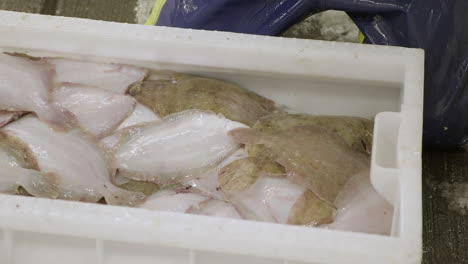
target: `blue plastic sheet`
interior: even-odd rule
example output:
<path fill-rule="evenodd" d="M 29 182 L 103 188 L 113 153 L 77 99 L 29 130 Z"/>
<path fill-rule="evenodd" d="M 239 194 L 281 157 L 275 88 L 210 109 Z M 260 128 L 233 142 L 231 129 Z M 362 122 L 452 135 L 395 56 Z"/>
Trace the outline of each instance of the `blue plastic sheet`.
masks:
<path fill-rule="evenodd" d="M 426 55 L 424 133 L 424 147 L 429 148 L 448 149 L 461 148 L 468 140 L 468 91 L 467 86 L 468 56 L 468 18 L 465 14 L 468 9 L 468 0 L 167 0 L 157 21 L 157 25 L 199 29 L 215 30 L 276 36 L 311 13 L 332 9 L 346 11 L 365 35 L 365 43 L 421 48 L 425 49 Z"/>

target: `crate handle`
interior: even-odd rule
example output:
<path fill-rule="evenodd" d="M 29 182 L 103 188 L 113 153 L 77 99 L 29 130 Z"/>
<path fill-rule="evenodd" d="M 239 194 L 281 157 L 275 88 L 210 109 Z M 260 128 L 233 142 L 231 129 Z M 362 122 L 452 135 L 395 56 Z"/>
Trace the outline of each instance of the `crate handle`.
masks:
<path fill-rule="evenodd" d="M 374 187 L 389 203 L 394 204 L 398 188 L 400 171 L 398 161 L 398 143 L 401 120 L 401 115 L 397 112 L 383 112 L 376 115 L 374 127 L 371 167 L 371 182 Z"/>

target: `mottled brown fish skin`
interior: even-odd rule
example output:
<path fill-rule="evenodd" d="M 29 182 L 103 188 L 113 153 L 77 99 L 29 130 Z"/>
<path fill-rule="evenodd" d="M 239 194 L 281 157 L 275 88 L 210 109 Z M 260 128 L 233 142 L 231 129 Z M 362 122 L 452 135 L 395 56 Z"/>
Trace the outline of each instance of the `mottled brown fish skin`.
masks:
<path fill-rule="evenodd" d="M 368 119 L 358 117 L 338 116 L 326 116 L 303 114 L 291 114 L 281 113 L 266 116 L 260 119 L 254 126 L 255 129 L 262 132 L 270 132 L 280 130 L 284 130 L 292 127 L 299 126 L 317 125 L 330 130 L 340 136 L 351 147 L 356 150 L 370 155 L 372 146 L 373 128 L 373 121 Z"/>
<path fill-rule="evenodd" d="M 332 223 L 335 210 L 330 204 L 322 200 L 311 191 L 307 190 L 297 201 L 292 208 L 288 218 L 288 224 L 297 225 L 316 226 L 329 223 Z"/>
<path fill-rule="evenodd" d="M 6 151 L 16 159 L 20 163 L 23 168 L 27 169 L 40 170 L 38 163 L 29 147 L 24 142 L 17 138 L 0 131 L 0 147 Z"/>
<path fill-rule="evenodd" d="M 247 189 L 255 183 L 259 177 L 260 169 L 256 164 L 256 158 L 246 158 L 234 161 L 220 170 L 218 178 L 221 190 L 227 194 L 232 194 L 237 193 L 243 191 Z"/>
<path fill-rule="evenodd" d="M 220 170 L 218 180 L 221 189 L 228 194 L 237 193 L 246 190 L 257 181 L 261 174 L 265 173 L 272 177 L 284 177 L 285 173 L 285 168 L 273 161 L 267 158 L 253 157 L 248 157 L 231 162 Z"/>
<path fill-rule="evenodd" d="M 143 193 L 147 197 L 155 193 L 160 190 L 161 190 L 161 187 L 155 183 L 149 182 L 131 180 L 130 181 L 124 184 L 118 186 L 118 187 L 128 191 L 135 192 Z"/>
<path fill-rule="evenodd" d="M 150 108 L 157 114 L 163 117 L 171 114 L 190 109 L 194 109 L 207 110 L 222 114 L 227 118 L 231 120 L 240 122 L 250 126 L 254 125 L 257 120 L 264 116 L 268 115 L 277 110 L 274 102 L 253 92 L 242 88 L 235 84 L 218 80 L 182 74 L 176 74 L 172 79 L 152 80 L 147 80 L 140 83 L 136 84 L 129 89 L 129 94 L 135 98 L 142 104 Z"/>
<path fill-rule="evenodd" d="M 312 191 L 321 199 L 331 204 L 333 204 L 336 197 L 349 178 L 356 173 L 369 167 L 370 160 L 366 154 L 357 151 L 353 149 L 339 136 L 322 127 L 314 125 L 307 126 L 295 126 L 284 130 L 260 131 L 244 128 L 232 130 L 230 133 L 237 142 L 245 144 L 259 144 L 264 145 L 266 151 L 280 164 L 285 168 L 289 178 L 294 182 L 308 188 Z"/>
<path fill-rule="evenodd" d="M 15 160 L 21 168 L 39 171 L 40 169 L 38 163 L 31 150 L 24 142 L 17 138 L 0 131 L 0 150 L 15 159 Z M 10 193 L 26 196 L 34 196 L 52 198 L 54 199 L 58 197 L 58 183 L 59 181 L 55 174 L 51 173 L 47 173 L 43 175 L 43 180 L 37 179 L 29 185 L 25 186 L 18 185 L 15 189 L 10 190 Z"/>
<path fill-rule="evenodd" d="M 219 178 L 220 187 L 227 196 L 235 195 L 247 190 L 258 180 L 261 175 L 266 173 L 269 177 L 276 176 L 285 177 L 284 168 L 280 165 L 267 159 L 254 158 L 250 157 L 235 161 L 227 165 L 220 171 Z M 312 191 L 306 190 L 302 196 L 297 201 L 292 208 L 288 218 L 288 224 L 297 225 L 303 225 L 314 226 L 329 223 L 333 221 L 333 215 L 335 210 L 333 206 L 317 197 Z"/>

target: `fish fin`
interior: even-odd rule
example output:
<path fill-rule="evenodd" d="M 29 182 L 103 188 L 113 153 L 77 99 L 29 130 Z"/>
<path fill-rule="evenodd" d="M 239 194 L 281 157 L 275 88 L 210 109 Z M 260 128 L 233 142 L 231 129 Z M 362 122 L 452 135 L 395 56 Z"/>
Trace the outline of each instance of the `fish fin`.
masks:
<path fill-rule="evenodd" d="M 198 174 L 199 175 L 213 168 L 216 164 L 212 165 L 214 166 L 209 166 L 201 168 L 191 169 L 175 173 L 155 173 L 134 171 L 121 169 L 118 169 L 118 175 L 133 180 L 138 181 L 149 182 L 157 184 L 161 186 L 165 186 L 183 182 L 196 178 Z"/>
<path fill-rule="evenodd" d="M 59 190 L 57 182 L 57 179 L 54 174 L 48 173 L 42 173 L 39 171 L 28 169 L 12 167 L 7 168 L 2 169 L 5 174 L 5 176 L 9 176 L 12 180 L 16 182 L 16 185 L 24 188 L 30 195 L 38 197 L 42 197 L 56 199 L 59 195 Z"/>
<path fill-rule="evenodd" d="M 10 56 L 19 57 L 27 59 L 34 61 L 39 61 L 43 58 L 40 57 L 37 57 L 26 54 L 28 53 L 12 52 L 4 52 L 2 53 Z"/>
<path fill-rule="evenodd" d="M 147 196 L 149 196 L 155 193 L 161 189 L 162 188 L 158 185 L 154 183 L 150 182 L 137 181 L 133 180 L 129 180 L 129 181 L 121 185 L 119 185 L 120 188 L 133 192 L 139 192 L 144 194 Z"/>
<path fill-rule="evenodd" d="M 148 182 L 152 182 L 157 184 L 161 184 L 156 181 L 156 177 L 152 174 L 150 173 L 133 171 L 131 170 L 119 169 L 118 168 L 117 173 L 120 177 L 124 177 L 127 178 L 131 180 Z"/>
<path fill-rule="evenodd" d="M 71 112 L 54 104 L 50 104 L 45 111 L 36 112 L 39 119 L 47 123 L 55 130 L 63 131 L 67 131 L 74 127 L 77 127 L 78 122 L 74 114 Z"/>
<path fill-rule="evenodd" d="M 333 222 L 334 215 L 336 211 L 334 205 L 322 200 L 311 191 L 310 190 L 306 190 L 303 195 L 299 198 L 291 209 L 287 220 L 288 224 L 297 225 L 318 226 L 316 225 L 328 224 Z"/>
<path fill-rule="evenodd" d="M 109 193 L 104 196 L 105 200 L 106 200 L 107 204 L 112 205 L 127 206 L 132 207 L 136 206 L 140 204 L 144 201 L 146 197 L 143 193 L 137 192 L 133 192 L 122 189 L 115 187 L 109 191 Z"/>
<path fill-rule="evenodd" d="M 258 136 L 256 130 L 249 128 L 237 128 L 228 132 L 228 133 L 234 140 L 235 141 L 242 144 L 258 144 L 257 140 Z"/>
<path fill-rule="evenodd" d="M 257 159 L 249 157 L 234 161 L 222 168 L 219 172 L 218 177 L 218 181 L 221 189 L 228 195 L 232 195 L 246 190 L 252 186 L 257 180 L 261 171 L 259 167 L 257 167 L 256 160 Z"/>
<path fill-rule="evenodd" d="M 39 172 L 35 173 L 35 177 L 31 180 L 31 186 L 27 186 L 23 185 L 22 187 L 32 195 L 39 197 L 43 197 L 55 199 L 59 197 L 59 188 L 56 176 L 52 173 L 48 173 L 44 174 Z"/>

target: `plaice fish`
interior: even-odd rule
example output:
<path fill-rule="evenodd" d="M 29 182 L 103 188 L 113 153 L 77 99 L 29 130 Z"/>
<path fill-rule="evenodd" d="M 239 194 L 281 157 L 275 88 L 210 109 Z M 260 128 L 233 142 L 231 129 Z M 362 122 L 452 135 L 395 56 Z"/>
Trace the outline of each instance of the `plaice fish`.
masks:
<path fill-rule="evenodd" d="M 58 190 L 55 177 L 53 174 L 45 174 L 36 170 L 37 166 L 36 162 L 26 146 L 15 140 L 4 135 L 0 135 L 0 192 L 18 194 L 20 193 L 20 187 L 24 188 L 28 194 L 38 197 L 56 198 L 58 195 Z"/>
<path fill-rule="evenodd" d="M 19 112 L 1 111 L 0 109 L 0 128 L 5 125 L 16 120 L 24 114 L 24 112 Z"/>
<path fill-rule="evenodd" d="M 189 110 L 165 117 L 162 121 L 130 127 L 119 133 L 116 146 L 114 146 L 115 167 L 127 178 L 143 181 L 151 181 L 164 186 L 190 179 L 215 167 L 224 159 L 238 149 L 239 145 L 231 139 L 227 132 L 233 129 L 246 126 L 240 123 L 228 120 L 222 116 L 209 111 Z"/>
<path fill-rule="evenodd" d="M 370 155 L 372 146 L 373 125 L 373 121 L 365 118 L 342 116 L 326 116 L 303 114 L 294 114 L 280 113 L 263 117 L 252 127 L 261 132 L 270 132 L 280 130 L 286 130 L 291 127 L 315 125 L 320 126 L 327 129 L 343 138 L 343 139 L 347 145 L 356 150 Z"/>
<path fill-rule="evenodd" d="M 178 212 L 183 213 L 187 212 L 191 207 L 197 207 L 201 203 L 209 199 L 208 197 L 199 194 L 193 193 L 179 193 L 173 190 L 163 190 L 158 192 L 147 198 L 145 202 L 138 207 L 142 208 L 160 211 Z"/>
<path fill-rule="evenodd" d="M 114 133 L 108 136 L 101 139 L 100 141 L 105 147 L 111 151 L 115 151 L 125 138 L 121 134 L 125 134 L 124 129 L 135 125 L 140 125 L 144 123 L 148 123 L 162 120 L 156 114 L 145 106 L 139 103 L 136 103 L 134 108 L 132 112 L 119 126 L 114 132 Z M 127 182 L 130 180 L 126 178 L 121 177 L 119 178 Z"/>
<path fill-rule="evenodd" d="M 132 84 L 143 80 L 148 72 L 146 69 L 134 66 L 118 64 L 104 63 L 99 63 L 84 61 L 61 58 L 45 58 L 44 60 L 54 66 L 56 71 L 55 80 L 58 83 L 70 83 L 99 88 L 122 94 L 126 93 L 128 87 Z"/>
<path fill-rule="evenodd" d="M 116 130 L 118 130 L 135 125 L 143 123 L 152 122 L 161 120 L 161 118 L 155 114 L 155 113 L 145 106 L 139 103 L 136 103 L 136 104 L 130 115 L 122 122 Z"/>
<path fill-rule="evenodd" d="M 238 219 L 242 219 L 237 210 L 233 206 L 226 202 L 221 200 L 213 199 L 209 199 L 189 208 L 186 212 L 188 213 L 202 215 L 221 217 L 225 218 Z"/>
<path fill-rule="evenodd" d="M 294 182 L 307 187 L 319 197 L 332 205 L 341 188 L 345 185 L 349 178 L 358 172 L 369 167 L 369 158 L 363 153 L 354 150 L 339 136 L 322 127 L 310 125 L 308 126 L 297 126 L 282 130 L 267 131 L 261 132 L 254 129 L 243 128 L 233 130 L 230 133 L 237 142 L 247 144 L 254 145 L 259 144 L 264 146 L 271 157 L 285 168 L 289 178 Z"/>
<path fill-rule="evenodd" d="M 393 217 L 393 206 L 386 201 L 373 187 L 370 181 L 370 177 L 369 170 L 364 170 L 351 178 L 339 194 L 335 203 L 338 209 L 333 223 L 322 226 L 330 229 L 386 235 L 390 235 Z"/>
<path fill-rule="evenodd" d="M 222 161 L 219 165 L 212 169 L 206 172 L 199 175 L 195 178 L 188 181 L 182 183 L 185 187 L 193 188 L 193 191 L 196 191 L 204 195 L 209 196 L 216 199 L 223 200 L 225 199 L 218 180 L 218 176 L 222 168 L 231 163 L 235 161 L 240 159 L 247 158 L 247 154 L 244 148 L 240 148 L 235 152 L 231 155 Z"/>
<path fill-rule="evenodd" d="M 3 127 L 0 131 L 0 133 L 19 142 L 28 148 L 30 152 L 34 157 L 38 168 L 42 173 L 53 174 L 56 178 L 59 190 L 59 194 L 58 198 L 62 199 L 92 202 L 98 202 L 103 196 L 107 203 L 115 205 L 135 205 L 145 198 L 143 194 L 130 192 L 120 189 L 112 184 L 110 180 L 111 172 L 108 167 L 108 159 L 97 143 L 87 135 L 77 129 L 71 130 L 67 132 L 56 131 L 32 115 L 28 115 L 15 122 Z"/>
<path fill-rule="evenodd" d="M 68 112 L 54 104 L 52 95 L 54 70 L 51 64 L 41 61 L 37 61 L 19 56 L 0 54 L 0 110 L 33 112 L 42 120 L 58 127 L 69 127 L 73 117 Z"/>
<path fill-rule="evenodd" d="M 135 97 L 138 101 L 151 109 L 158 115 L 163 117 L 171 114 L 190 109 L 196 109 L 207 110 L 223 114 L 226 118 L 252 126 L 258 119 L 277 110 L 274 102 L 255 93 L 228 82 L 191 75 L 181 74 L 173 74 L 168 79 L 152 80 L 145 81 L 130 88 L 129 94 Z"/>
<path fill-rule="evenodd" d="M 105 137 L 114 131 L 120 124 L 124 120 L 130 115 L 136 102 L 134 99 L 129 96 L 119 94 L 102 89 L 86 86 L 67 84 L 54 90 L 54 98 L 58 105 L 74 114 L 80 127 L 85 131 L 99 138 Z"/>
<path fill-rule="evenodd" d="M 288 224 L 303 225 L 316 225 L 328 223 L 332 222 L 333 216 L 334 208 L 324 201 L 320 199 L 310 191 L 299 185 L 291 182 L 285 177 L 268 177 L 268 174 L 262 174 L 251 186 L 237 193 L 231 192 L 229 196 L 229 201 L 237 210 L 244 219 Z"/>
<path fill-rule="evenodd" d="M 219 180 L 220 188 L 225 194 L 227 200 L 232 202 L 243 217 L 247 219 L 291 224 L 298 225 L 316 225 L 331 222 L 334 208 L 327 203 L 318 198 L 315 194 L 301 186 L 290 182 L 286 177 L 284 168 L 276 163 L 273 163 L 270 159 L 258 157 L 250 157 L 236 160 L 222 168 L 219 174 Z"/>

